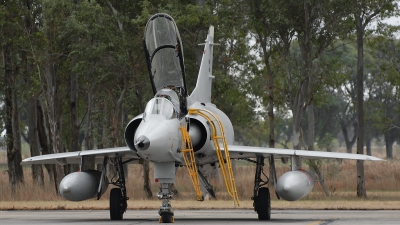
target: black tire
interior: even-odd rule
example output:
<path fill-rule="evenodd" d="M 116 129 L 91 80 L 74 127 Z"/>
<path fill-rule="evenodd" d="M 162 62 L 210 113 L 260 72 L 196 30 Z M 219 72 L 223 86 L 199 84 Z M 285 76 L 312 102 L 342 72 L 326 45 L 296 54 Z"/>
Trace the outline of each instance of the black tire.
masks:
<path fill-rule="evenodd" d="M 162 213 L 161 216 L 161 222 L 164 223 L 173 223 L 173 214 L 169 213 Z"/>
<path fill-rule="evenodd" d="M 122 193 L 120 189 L 118 188 L 112 188 L 110 192 L 110 216 L 111 220 L 122 220 L 123 218 L 124 209 L 123 204 Z"/>
<path fill-rule="evenodd" d="M 270 195 L 269 188 L 260 188 L 258 192 L 257 200 L 256 205 L 257 203 L 257 212 L 259 220 L 270 220 L 271 218 L 271 210 Z"/>

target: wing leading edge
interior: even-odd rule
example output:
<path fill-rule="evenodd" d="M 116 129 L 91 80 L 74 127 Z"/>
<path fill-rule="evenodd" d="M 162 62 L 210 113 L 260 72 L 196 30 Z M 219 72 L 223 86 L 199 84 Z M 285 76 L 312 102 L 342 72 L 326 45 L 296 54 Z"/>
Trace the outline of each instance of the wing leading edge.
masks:
<path fill-rule="evenodd" d="M 121 157 L 124 159 L 139 159 L 135 152 L 134 152 L 127 147 L 119 147 L 115 148 L 110 148 L 104 149 L 90 150 L 71 152 L 51 154 L 37 156 L 24 159 L 20 164 L 58 164 L 62 165 L 69 164 L 81 164 L 81 156 L 95 156 L 95 160 L 96 164 L 102 164 L 104 156 L 111 157 Z"/>
<path fill-rule="evenodd" d="M 254 147 L 249 146 L 229 145 L 228 144 L 228 148 L 231 158 L 254 158 L 258 156 L 262 156 L 266 157 L 271 155 L 280 156 L 299 156 L 303 158 L 321 158 L 330 159 L 328 158 L 337 159 L 350 159 L 356 160 L 379 161 L 383 161 L 385 160 L 372 156 L 359 154 L 355 154 L 335 152 L 310 151 L 306 150 L 279 149 L 279 148 Z"/>

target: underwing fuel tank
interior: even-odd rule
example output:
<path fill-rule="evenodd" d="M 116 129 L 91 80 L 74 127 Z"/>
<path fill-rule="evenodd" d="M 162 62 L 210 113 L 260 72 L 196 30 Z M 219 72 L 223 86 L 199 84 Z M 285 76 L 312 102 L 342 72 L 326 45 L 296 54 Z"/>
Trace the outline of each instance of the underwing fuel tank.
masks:
<path fill-rule="evenodd" d="M 292 171 L 284 173 L 278 180 L 277 183 L 276 190 L 280 197 L 288 201 L 295 201 L 300 199 L 308 195 L 313 190 L 314 184 L 314 180 L 307 171 L 302 170 L 300 171 Z"/>
<path fill-rule="evenodd" d="M 81 201 L 96 197 L 101 176 L 101 171 L 93 170 L 83 172 L 77 172 L 71 173 L 64 177 L 60 183 L 59 187 L 59 191 L 62 196 L 66 199 L 70 201 Z M 102 185 L 102 195 L 107 189 L 108 185 L 108 181 L 106 179 Z"/>

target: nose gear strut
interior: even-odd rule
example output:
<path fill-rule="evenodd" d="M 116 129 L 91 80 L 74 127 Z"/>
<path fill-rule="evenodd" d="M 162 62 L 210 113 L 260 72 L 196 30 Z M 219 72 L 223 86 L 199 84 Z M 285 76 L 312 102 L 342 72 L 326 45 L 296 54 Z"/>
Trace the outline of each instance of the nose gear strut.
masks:
<path fill-rule="evenodd" d="M 174 192 L 170 191 L 170 183 L 162 183 L 161 186 L 161 190 L 158 194 L 157 192 L 157 197 L 162 200 L 162 205 L 159 209 L 159 214 L 160 216 L 159 223 L 174 223 L 174 211 L 172 207 L 169 202 L 173 197 L 173 193 Z"/>

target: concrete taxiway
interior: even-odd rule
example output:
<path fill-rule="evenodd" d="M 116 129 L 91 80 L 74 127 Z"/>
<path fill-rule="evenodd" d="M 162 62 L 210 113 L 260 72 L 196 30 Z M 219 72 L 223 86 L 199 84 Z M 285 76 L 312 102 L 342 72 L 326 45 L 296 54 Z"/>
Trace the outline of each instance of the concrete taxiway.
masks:
<path fill-rule="evenodd" d="M 55 210 L 53 211 L 0 211 L 0 224 L 14 225 L 33 224 L 58 224 L 56 225 L 69 224 L 99 225 L 106 224 L 158 224 L 158 218 L 157 211 L 153 210 L 129 210 L 125 213 L 123 221 L 109 221 L 109 212 L 105 210 Z M 345 224 L 349 225 L 354 224 L 399 224 L 400 218 L 400 210 L 379 210 L 375 211 L 365 210 L 361 211 L 351 210 L 272 210 L 272 219 L 267 222 L 268 225 L 281 224 L 323 225 L 324 224 L 334 225 Z M 266 223 L 257 219 L 257 214 L 252 210 L 177 210 L 175 213 L 175 224 L 255 224 Z"/>

